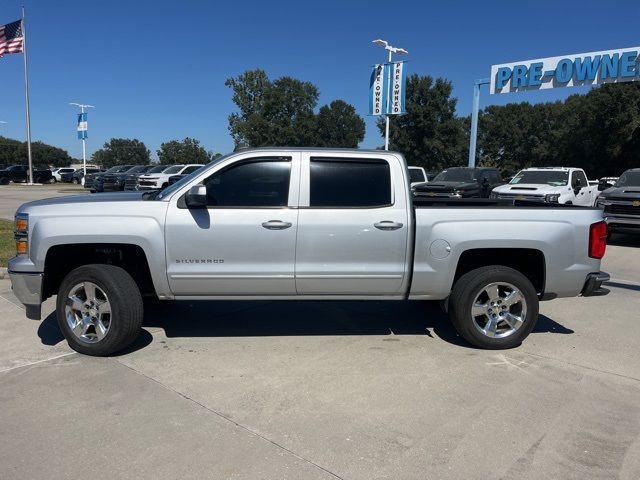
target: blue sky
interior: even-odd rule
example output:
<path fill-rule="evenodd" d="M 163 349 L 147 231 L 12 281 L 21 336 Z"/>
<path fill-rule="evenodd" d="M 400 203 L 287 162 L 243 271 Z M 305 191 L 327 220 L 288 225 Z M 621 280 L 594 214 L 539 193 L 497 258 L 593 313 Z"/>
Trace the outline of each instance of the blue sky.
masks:
<path fill-rule="evenodd" d="M 367 133 L 362 147 L 375 147 L 383 144 L 373 118 L 367 116 L 367 91 L 371 64 L 385 60 L 385 52 L 370 41 L 381 37 L 410 51 L 408 72 L 446 77 L 452 81 L 460 115 L 470 113 L 473 79 L 489 76 L 491 64 L 639 45 L 640 1 L 544 1 L 530 2 L 498 1 L 366 1 L 215 2 L 211 1 L 85 1 L 5 0 L 0 6 L 0 25 L 19 19 L 21 3 L 27 8 L 33 138 L 65 148 L 75 157 L 81 157 L 81 145 L 75 135 L 75 111 L 68 102 L 90 103 L 98 107 L 90 112 L 87 150 L 91 153 L 111 137 L 134 137 L 144 141 L 153 153 L 162 141 L 190 136 L 200 139 L 207 149 L 224 153 L 233 149 L 226 118 L 234 109 L 229 88 L 224 86 L 225 79 L 252 68 L 264 68 L 271 77 L 287 75 L 315 83 L 321 92 L 319 106 L 340 98 L 354 105 L 367 122 Z M 0 126 L 0 135 L 25 139 L 22 55 L 8 55 L 0 60 L 0 119 L 9 123 Z M 521 101 L 537 102 L 554 100 L 586 90 L 581 88 L 492 96 L 483 89 L 481 106 Z"/>

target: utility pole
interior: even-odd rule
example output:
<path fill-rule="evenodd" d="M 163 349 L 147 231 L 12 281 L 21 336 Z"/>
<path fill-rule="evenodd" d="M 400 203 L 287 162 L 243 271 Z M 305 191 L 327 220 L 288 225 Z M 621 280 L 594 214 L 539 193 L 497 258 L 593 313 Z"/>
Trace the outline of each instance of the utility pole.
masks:
<path fill-rule="evenodd" d="M 402 48 L 394 47 L 390 45 L 384 40 L 378 39 L 371 42 L 377 45 L 384 48 L 388 51 L 388 58 L 387 79 L 387 111 L 389 108 L 389 99 L 391 91 L 391 71 L 392 55 L 393 53 L 402 54 L 408 54 L 408 51 Z M 389 150 L 390 115 L 387 113 L 385 116 L 385 150 Z"/>
<path fill-rule="evenodd" d="M 83 173 L 86 178 L 86 136 L 87 138 L 86 132 L 87 130 L 86 125 L 86 121 L 83 130 L 78 130 L 79 134 L 82 131 L 83 133 L 82 138 L 81 136 L 82 141 L 83 159 Z M 88 104 L 70 103 L 70 105 L 76 106 L 81 109 L 81 113 L 84 118 L 85 108 L 94 108 L 96 107 Z"/>

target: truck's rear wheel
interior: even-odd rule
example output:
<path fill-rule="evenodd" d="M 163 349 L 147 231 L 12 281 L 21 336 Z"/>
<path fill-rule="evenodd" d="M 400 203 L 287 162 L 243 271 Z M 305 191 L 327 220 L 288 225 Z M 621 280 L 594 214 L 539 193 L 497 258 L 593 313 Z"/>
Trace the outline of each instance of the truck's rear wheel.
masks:
<path fill-rule="evenodd" d="M 518 346 L 527 337 L 534 327 L 538 317 L 538 299 L 536 291 L 531 282 L 520 272 L 505 266 L 489 266 L 472 270 L 461 277 L 455 284 L 449 300 L 449 312 L 452 323 L 461 336 L 474 346 L 487 349 L 504 349 Z"/>
<path fill-rule="evenodd" d="M 9 180 L 9 179 L 5 177 L 6 178 L 0 178 L 0 185 L 8 185 L 10 181 Z"/>
<path fill-rule="evenodd" d="M 80 267 L 70 272 L 63 280 L 58 293 L 57 302 L 57 316 L 59 325 L 71 348 L 80 353 L 95 356 L 106 356 L 121 350 L 130 345 L 138 335 L 143 321 L 143 307 L 142 298 L 138 287 L 130 275 L 122 268 L 110 265 L 94 264 Z"/>

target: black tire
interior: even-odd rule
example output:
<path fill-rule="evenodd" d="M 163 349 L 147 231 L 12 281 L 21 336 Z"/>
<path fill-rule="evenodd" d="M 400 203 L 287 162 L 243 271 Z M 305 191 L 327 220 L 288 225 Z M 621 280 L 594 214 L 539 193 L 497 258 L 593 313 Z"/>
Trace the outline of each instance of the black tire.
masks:
<path fill-rule="evenodd" d="M 143 302 L 138 286 L 130 275 L 122 268 L 110 265 L 100 264 L 92 264 L 76 268 L 67 275 L 62 282 L 58 293 L 56 310 L 59 326 L 71 348 L 80 353 L 93 356 L 108 356 L 129 346 L 138 337 L 143 321 Z M 111 307 L 108 330 L 102 339 L 94 343 L 88 343 L 80 339 L 72 330 L 66 318 L 65 312 L 66 300 L 74 286 L 84 282 L 90 282 L 96 285 L 105 293 Z"/>
<path fill-rule="evenodd" d="M 166 182 L 162 185 L 161 190 L 167 189 L 166 188 L 170 185 L 168 184 L 170 183 Z"/>
<path fill-rule="evenodd" d="M 493 265 L 472 270 L 461 277 L 454 285 L 449 301 L 449 316 L 455 328 L 462 337 L 474 346 L 485 349 L 507 349 L 519 346 L 534 328 L 538 318 L 539 303 L 536 290 L 528 278 L 521 273 L 511 268 L 505 266 Z M 477 326 L 477 321 L 472 315 L 471 310 L 478 295 L 490 284 L 501 282 L 511 284 L 519 290 L 525 302 L 526 310 L 522 323 L 517 329 L 507 336 L 500 338 L 493 338 L 481 332 L 481 326 Z M 508 327 L 507 322 L 502 322 L 503 327 Z M 477 317 L 481 320 L 485 317 L 481 315 Z"/>
<path fill-rule="evenodd" d="M 72 183 L 76 185 L 77 185 L 81 182 L 76 178 L 73 178 L 71 182 Z"/>
<path fill-rule="evenodd" d="M 8 185 L 10 182 L 8 178 L 4 177 L 2 178 L 0 178 L 0 185 Z"/>
<path fill-rule="evenodd" d="M 43 182 L 41 177 L 36 177 L 34 183 L 40 184 L 44 183 Z"/>

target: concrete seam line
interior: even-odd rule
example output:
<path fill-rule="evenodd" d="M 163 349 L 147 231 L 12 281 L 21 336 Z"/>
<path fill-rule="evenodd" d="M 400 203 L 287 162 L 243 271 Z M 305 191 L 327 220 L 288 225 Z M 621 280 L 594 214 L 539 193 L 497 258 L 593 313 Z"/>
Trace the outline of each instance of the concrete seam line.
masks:
<path fill-rule="evenodd" d="M 547 356 L 530 352 L 523 351 L 522 353 L 532 356 L 548 360 L 555 361 L 573 366 L 593 371 L 604 374 L 611 375 L 619 377 L 638 382 L 640 382 L 640 378 L 637 378 L 622 374 L 605 370 L 603 370 L 588 366 L 575 363 L 568 361 Z"/>
<path fill-rule="evenodd" d="M 340 480 L 345 480 L 345 479 L 324 467 L 298 454 L 286 447 L 253 430 L 249 427 L 239 423 L 219 412 L 176 390 L 153 378 L 123 363 L 116 359 L 112 358 L 112 360 L 129 369 L 137 374 L 146 378 L 166 389 L 212 413 L 224 420 L 271 444 L 287 452 L 297 458 L 323 471 Z"/>
<path fill-rule="evenodd" d="M 23 306 L 16 303 L 12 301 L 1 295 L 0 294 L 0 298 L 13 305 L 20 309 L 24 310 L 24 308 Z"/>
<path fill-rule="evenodd" d="M 47 362 L 68 356 L 76 354 L 76 352 L 70 352 L 68 353 L 62 354 L 57 356 L 41 360 L 12 367 L 2 370 L 0 370 L 0 373 L 4 373 L 17 369 L 31 366 Z"/>

